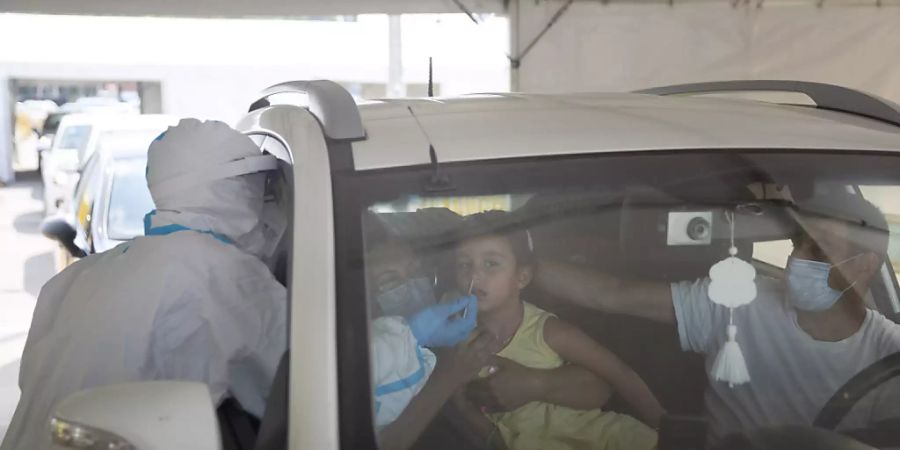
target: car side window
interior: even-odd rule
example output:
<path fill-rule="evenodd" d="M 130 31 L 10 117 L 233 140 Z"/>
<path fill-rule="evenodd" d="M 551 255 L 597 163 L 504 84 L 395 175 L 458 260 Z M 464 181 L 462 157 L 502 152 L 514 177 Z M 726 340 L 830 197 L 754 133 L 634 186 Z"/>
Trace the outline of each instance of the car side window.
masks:
<path fill-rule="evenodd" d="M 793 249 L 792 242 L 788 239 L 782 240 L 758 242 L 753 244 L 753 253 L 754 259 L 770 265 L 779 269 L 785 269 L 787 265 L 787 261 Z"/>
<path fill-rule="evenodd" d="M 877 206 L 884 214 L 888 223 L 890 237 L 889 241 L 888 254 L 891 264 L 895 272 L 899 271 L 900 263 L 900 188 L 893 186 L 860 186 L 861 195 Z"/>

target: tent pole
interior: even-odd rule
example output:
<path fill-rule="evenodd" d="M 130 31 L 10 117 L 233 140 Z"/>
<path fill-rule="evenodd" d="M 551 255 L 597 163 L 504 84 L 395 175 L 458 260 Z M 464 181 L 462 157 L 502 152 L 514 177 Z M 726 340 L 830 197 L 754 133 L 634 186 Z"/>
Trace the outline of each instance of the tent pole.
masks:
<path fill-rule="evenodd" d="M 510 47 L 509 51 L 509 55 L 515 55 L 510 59 L 509 74 L 510 78 L 509 85 L 510 92 L 516 92 L 520 91 L 519 76 L 519 72 L 520 60 L 517 58 L 520 53 L 520 45 L 519 41 L 520 31 L 520 13 L 519 0 L 511 0 L 507 2 L 506 9 L 509 25 L 509 43 Z"/>

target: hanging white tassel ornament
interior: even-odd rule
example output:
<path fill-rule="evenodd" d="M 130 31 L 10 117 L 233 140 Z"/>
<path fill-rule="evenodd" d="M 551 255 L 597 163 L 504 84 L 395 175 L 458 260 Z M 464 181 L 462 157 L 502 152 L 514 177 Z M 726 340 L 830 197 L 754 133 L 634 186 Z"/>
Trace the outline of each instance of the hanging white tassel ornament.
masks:
<path fill-rule="evenodd" d="M 750 381 L 750 377 L 742 351 L 736 340 L 737 328 L 735 325 L 729 325 L 727 329 L 727 341 L 717 355 L 713 364 L 712 371 L 713 378 L 718 381 L 727 382 L 731 388 L 738 384 L 743 384 Z"/>
<path fill-rule="evenodd" d="M 731 246 L 729 250 L 729 257 L 715 264 L 710 270 L 710 284 L 708 290 L 709 299 L 713 302 L 729 308 L 729 324 L 726 331 L 726 340 L 716 357 L 713 363 L 711 376 L 716 380 L 728 383 L 730 387 L 749 382 L 750 377 L 742 351 L 736 339 L 737 333 L 737 327 L 734 323 L 733 316 L 737 307 L 748 304 L 754 300 L 757 294 L 757 290 L 755 282 L 756 271 L 753 266 L 737 257 L 738 250 L 734 244 L 734 215 L 727 215 L 731 224 Z"/>

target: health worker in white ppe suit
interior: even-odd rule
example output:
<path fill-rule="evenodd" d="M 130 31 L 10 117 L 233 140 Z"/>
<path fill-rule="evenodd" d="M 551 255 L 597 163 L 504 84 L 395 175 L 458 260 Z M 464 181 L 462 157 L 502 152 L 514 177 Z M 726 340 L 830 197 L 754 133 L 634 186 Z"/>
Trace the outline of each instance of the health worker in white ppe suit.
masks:
<path fill-rule="evenodd" d="M 147 181 L 157 209 L 145 218 L 146 234 L 104 253 L 88 256 L 51 279 L 40 292 L 24 351 L 19 379 L 22 395 L 1 450 L 43 449 L 50 448 L 50 416 L 56 403 L 78 390 L 109 384 L 159 379 L 190 380 L 207 383 L 216 404 L 231 395 L 249 412 L 260 418 L 279 359 L 286 348 L 286 291 L 264 263 L 286 227 L 283 220 L 262 221 L 261 217 L 277 217 L 263 213 L 266 173 L 278 167 L 275 157 L 263 154 L 250 139 L 222 123 L 185 119 L 155 140 L 149 147 Z"/>

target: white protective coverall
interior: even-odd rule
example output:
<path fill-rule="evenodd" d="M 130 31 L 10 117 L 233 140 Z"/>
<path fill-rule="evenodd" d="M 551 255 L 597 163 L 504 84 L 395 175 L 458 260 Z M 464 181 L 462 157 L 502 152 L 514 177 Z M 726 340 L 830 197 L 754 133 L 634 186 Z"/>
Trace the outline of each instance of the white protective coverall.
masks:
<path fill-rule="evenodd" d="M 261 260 L 284 230 L 284 223 L 261 223 L 266 173 L 258 172 L 275 168 L 274 156 L 262 155 L 254 142 L 222 123 L 186 119 L 151 143 L 148 155 L 148 183 L 158 211 L 147 215 L 147 234 L 106 252 L 86 257 L 51 279 L 40 292 L 22 359 L 19 380 L 22 395 L 1 450 L 34 450 L 50 448 L 49 419 L 57 402 L 76 391 L 97 386 L 133 381 L 170 379 L 206 382 L 216 404 L 230 394 L 248 411 L 261 417 L 277 364 L 286 347 L 286 291 Z"/>
<path fill-rule="evenodd" d="M 371 324 L 372 348 L 371 375 L 373 380 L 375 421 L 376 431 L 380 432 L 385 427 L 396 420 L 406 408 L 414 396 L 420 392 L 427 382 L 435 367 L 436 357 L 429 349 L 420 346 L 403 318 L 398 316 L 389 316 L 376 319 Z"/>

